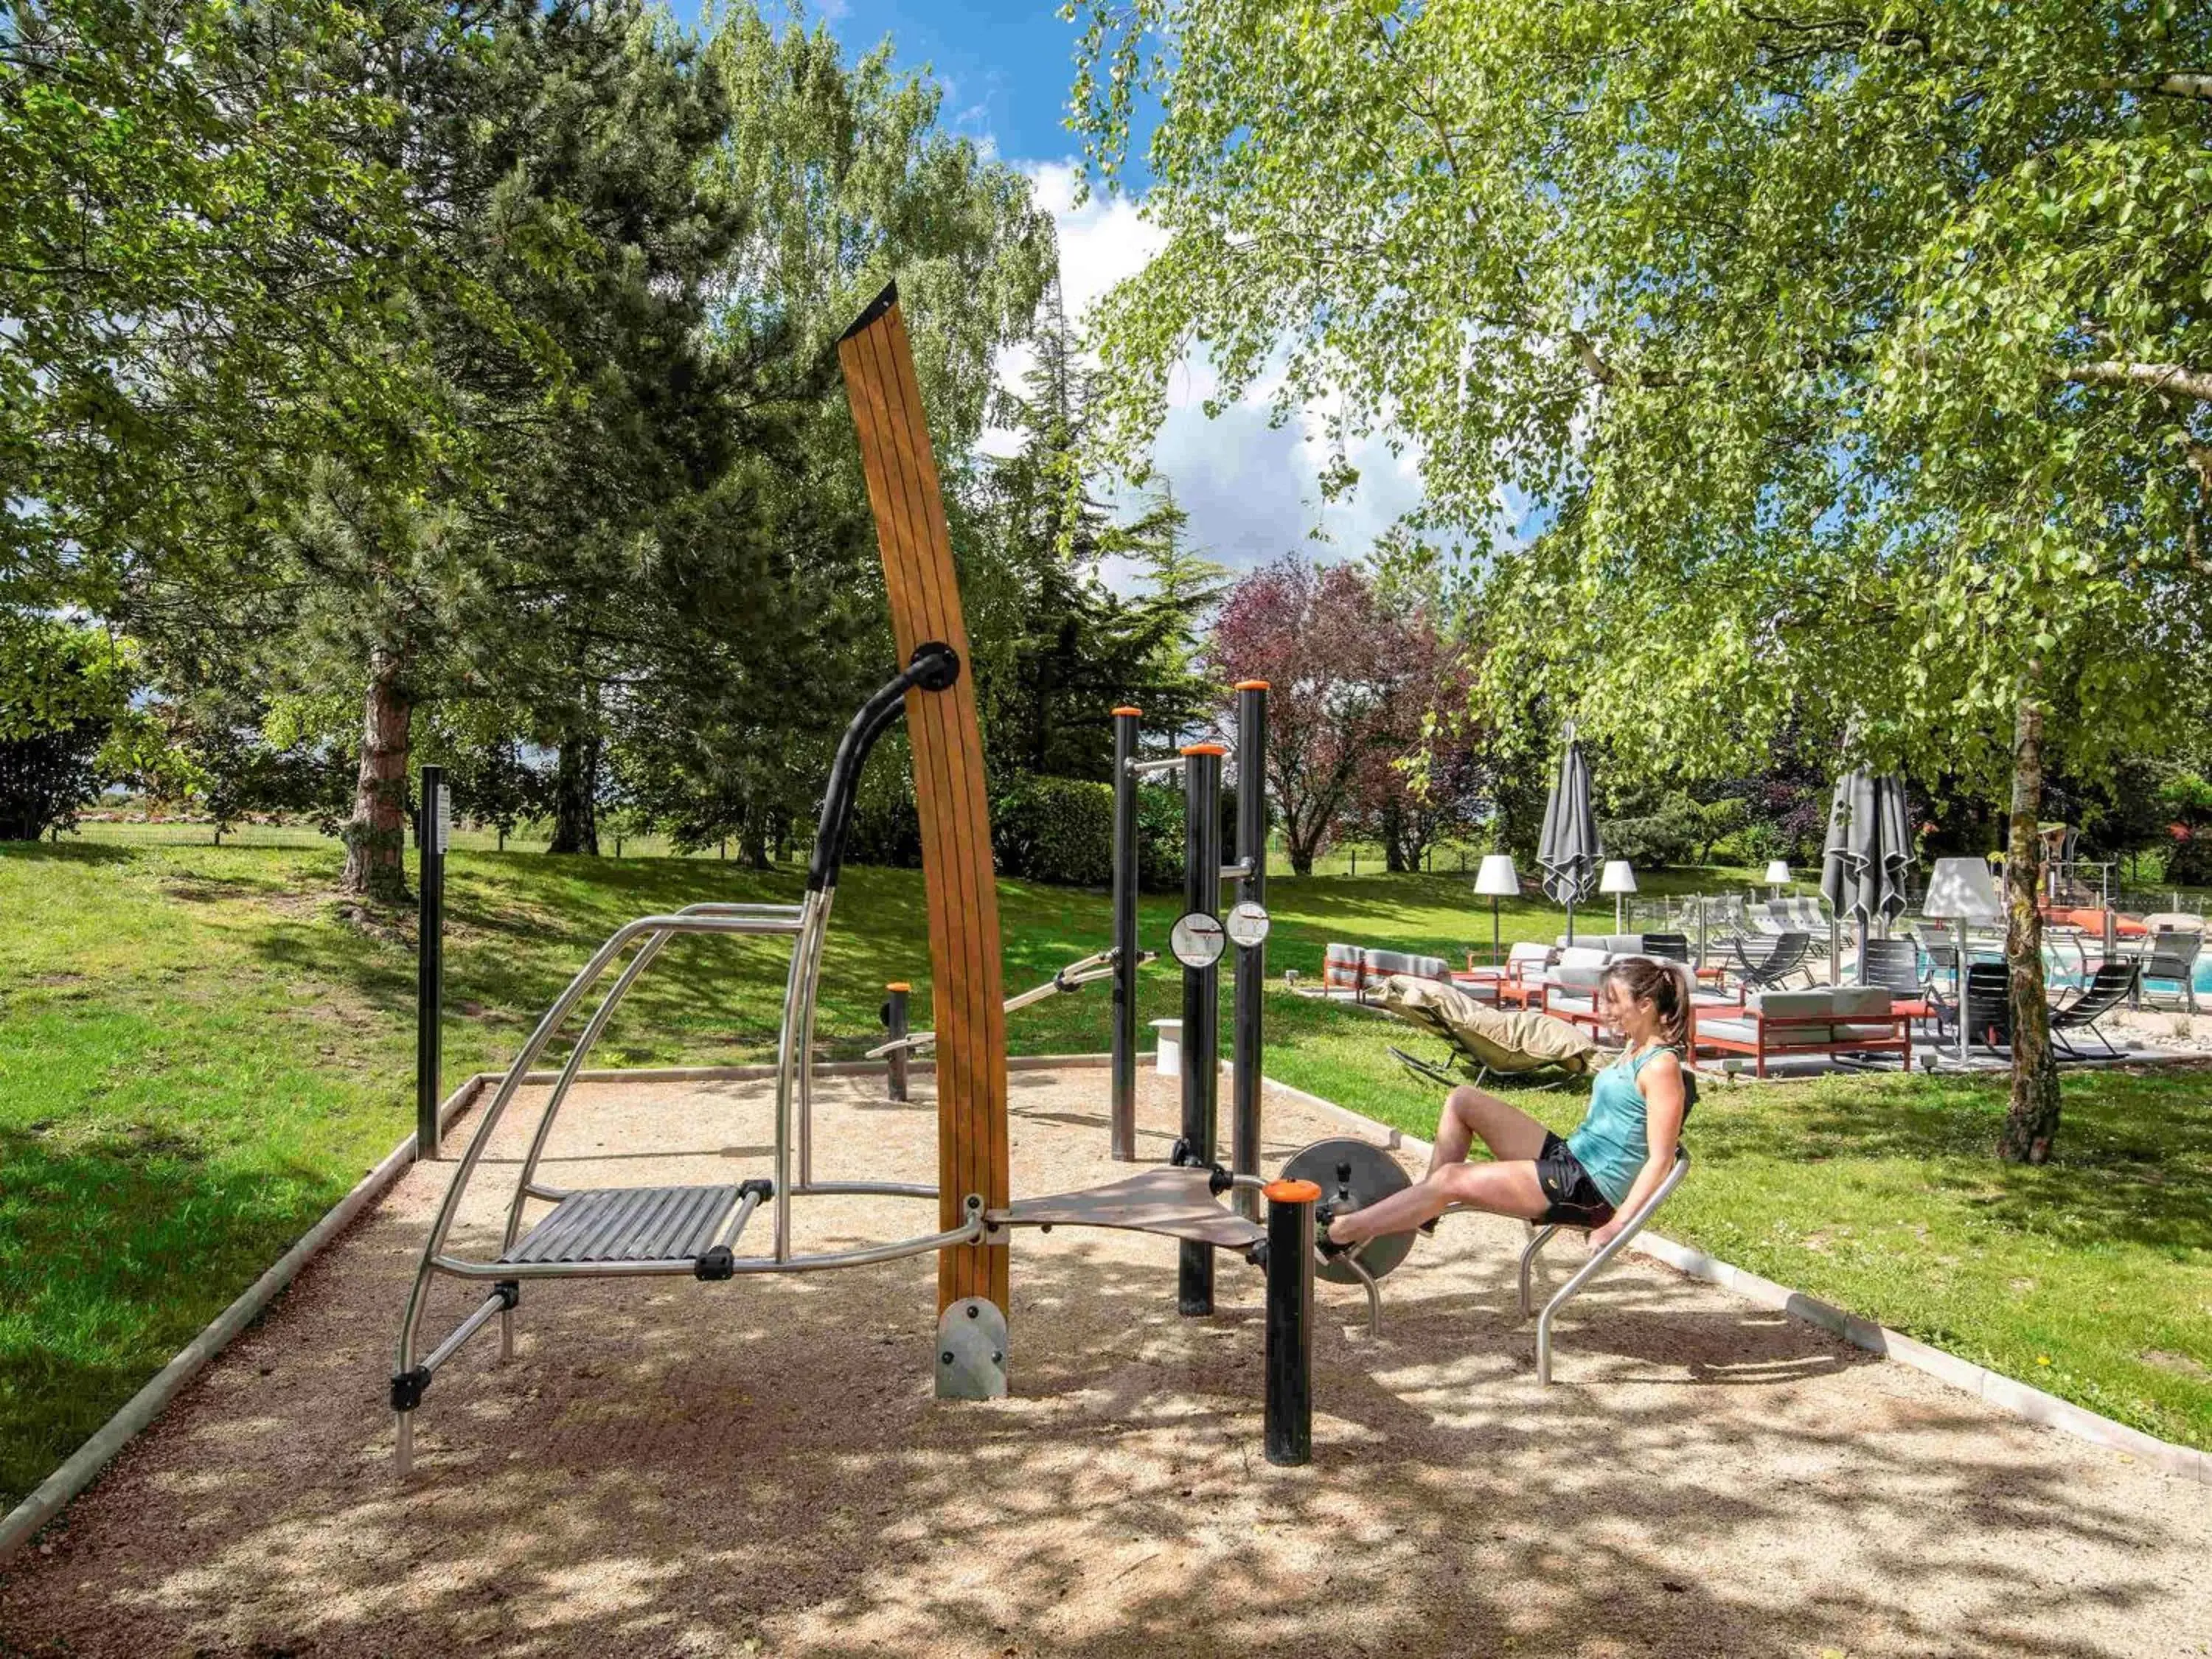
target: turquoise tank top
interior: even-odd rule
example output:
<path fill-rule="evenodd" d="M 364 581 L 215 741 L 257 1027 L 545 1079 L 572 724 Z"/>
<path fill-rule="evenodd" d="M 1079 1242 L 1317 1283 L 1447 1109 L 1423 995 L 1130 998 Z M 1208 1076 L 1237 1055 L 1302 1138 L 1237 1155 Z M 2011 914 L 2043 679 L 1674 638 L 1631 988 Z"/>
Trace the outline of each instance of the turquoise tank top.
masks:
<path fill-rule="evenodd" d="M 1635 1083 L 1644 1064 L 1667 1048 L 1662 1046 L 1622 1059 L 1601 1071 L 1593 1085 L 1589 1109 L 1583 1122 L 1566 1139 L 1567 1148 L 1583 1165 L 1609 1203 L 1617 1207 L 1623 1204 L 1650 1155 L 1646 1104 Z"/>

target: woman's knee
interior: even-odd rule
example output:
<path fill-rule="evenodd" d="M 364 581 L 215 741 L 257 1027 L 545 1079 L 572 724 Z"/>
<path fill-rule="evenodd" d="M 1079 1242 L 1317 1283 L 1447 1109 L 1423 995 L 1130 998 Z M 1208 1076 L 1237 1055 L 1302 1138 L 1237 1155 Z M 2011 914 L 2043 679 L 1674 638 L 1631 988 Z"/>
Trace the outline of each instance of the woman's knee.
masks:
<path fill-rule="evenodd" d="M 1462 1085 L 1454 1088 L 1446 1097 L 1445 1114 L 1471 1127 L 1477 1121 L 1485 1097 L 1480 1091 L 1470 1085 Z"/>

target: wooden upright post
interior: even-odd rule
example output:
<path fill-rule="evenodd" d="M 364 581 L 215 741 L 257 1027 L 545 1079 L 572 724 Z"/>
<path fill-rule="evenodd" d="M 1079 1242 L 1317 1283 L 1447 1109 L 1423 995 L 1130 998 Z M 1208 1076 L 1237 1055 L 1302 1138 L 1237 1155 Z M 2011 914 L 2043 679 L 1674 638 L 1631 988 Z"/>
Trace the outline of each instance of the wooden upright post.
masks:
<path fill-rule="evenodd" d="M 913 361 L 894 286 L 886 288 L 841 339 L 838 347 L 878 532 L 899 661 L 908 661 L 918 645 L 940 641 L 958 653 L 963 672 L 946 693 L 908 692 L 907 704 L 927 898 L 938 1060 L 940 1224 L 948 1231 L 963 1224 L 970 1194 L 993 1210 L 1010 1204 L 1006 1075 L 1000 933 L 982 754 L 969 646 L 950 545 L 948 527 Z M 991 1304 L 1002 1316 L 1009 1306 L 1007 1249 L 982 1243 L 945 1249 L 939 1258 L 939 1312 L 973 1297 Z"/>

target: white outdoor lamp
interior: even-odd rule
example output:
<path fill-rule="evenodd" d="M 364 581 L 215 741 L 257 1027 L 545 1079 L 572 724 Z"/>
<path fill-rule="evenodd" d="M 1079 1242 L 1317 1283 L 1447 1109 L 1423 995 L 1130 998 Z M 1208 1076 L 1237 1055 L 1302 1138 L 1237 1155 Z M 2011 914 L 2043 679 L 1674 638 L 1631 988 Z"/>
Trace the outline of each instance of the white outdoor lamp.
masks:
<path fill-rule="evenodd" d="M 1493 966 L 1502 965 L 1499 923 L 1499 901 L 1505 896 L 1519 897 L 1521 888 L 1513 860 L 1509 854 L 1495 854 L 1484 856 L 1474 883 L 1474 893 L 1492 897 L 1493 919 Z"/>
<path fill-rule="evenodd" d="M 1792 878 L 1789 866 L 1785 860 L 1778 859 L 1770 861 L 1765 873 L 1765 883 L 1774 890 L 1771 896 L 1778 898 L 1781 896 L 1781 889 L 1789 885 Z"/>
<path fill-rule="evenodd" d="M 1638 890 L 1632 865 L 1627 860 L 1615 860 L 1605 863 L 1600 883 L 1600 893 L 1614 895 L 1616 901 L 1616 933 L 1625 933 L 1625 896 Z"/>
<path fill-rule="evenodd" d="M 1962 1065 L 1966 1060 L 1968 1046 L 1965 988 L 1968 971 L 1966 925 L 1969 921 L 1993 921 L 2005 915 L 2004 905 L 1985 860 L 1978 857 L 1947 857 L 1936 860 L 1922 911 L 1929 919 L 1953 922 L 1957 957 L 1954 988 L 1959 1002 L 1958 1057 Z"/>

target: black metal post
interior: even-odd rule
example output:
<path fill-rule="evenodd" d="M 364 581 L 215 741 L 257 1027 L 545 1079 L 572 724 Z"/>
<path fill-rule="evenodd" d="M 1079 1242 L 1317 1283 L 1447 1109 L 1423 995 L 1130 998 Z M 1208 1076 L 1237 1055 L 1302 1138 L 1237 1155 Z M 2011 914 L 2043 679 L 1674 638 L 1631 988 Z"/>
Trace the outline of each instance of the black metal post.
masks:
<path fill-rule="evenodd" d="M 911 986 L 907 982 L 891 982 L 886 986 L 887 995 L 882 1015 L 890 1041 L 901 1042 L 908 1036 L 908 1000 Z M 908 1049 L 897 1047 L 888 1055 L 888 1099 L 902 1103 L 908 1100 Z"/>
<path fill-rule="evenodd" d="M 1268 1203 L 1265 1346 L 1265 1456 L 1271 1464 L 1297 1467 L 1310 1461 L 1311 1431 L 1310 1349 L 1314 1273 L 1314 1211 L 1322 1189 L 1310 1180 L 1278 1180 L 1264 1189 Z"/>
<path fill-rule="evenodd" d="M 1136 1158 L 1135 1099 L 1137 1066 L 1139 956 L 1137 817 L 1139 781 L 1132 769 L 1138 753 L 1141 709 L 1126 706 L 1114 708 L 1114 843 L 1112 869 L 1112 945 L 1115 954 L 1109 1108 L 1111 1157 L 1121 1162 Z"/>
<path fill-rule="evenodd" d="M 1265 940 L 1237 949 L 1234 976 L 1232 1043 L 1232 1170 L 1238 1175 L 1258 1175 L 1261 1139 L 1262 1030 L 1266 971 Z M 1237 684 L 1237 862 L 1247 871 L 1238 882 L 1237 900 L 1265 906 L 1267 823 L 1265 786 L 1267 683 L 1248 680 Z M 1234 1201 L 1240 1212 L 1258 1219 L 1258 1194 L 1248 1187 L 1237 1188 Z"/>
<path fill-rule="evenodd" d="M 1202 968 L 1183 967 L 1181 1047 L 1182 1137 L 1193 1156 L 1209 1167 L 1217 1158 L 1218 963 Z M 1218 917 L 1220 886 L 1219 787 L 1224 746 L 1203 744 L 1183 747 L 1186 816 L 1185 913 Z M 1179 1245 L 1178 1309 L 1183 1315 L 1210 1315 L 1213 1310 L 1213 1247 L 1186 1241 Z"/>
<path fill-rule="evenodd" d="M 421 770 L 421 797 L 417 828 L 419 875 L 416 1079 L 416 1150 L 420 1158 L 439 1156 L 441 1054 L 443 877 L 446 848 L 445 827 L 448 821 L 444 768 L 426 764 Z"/>

